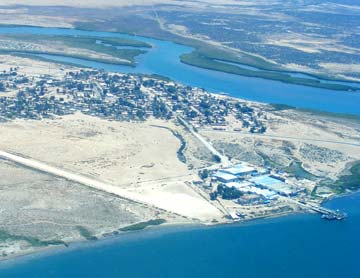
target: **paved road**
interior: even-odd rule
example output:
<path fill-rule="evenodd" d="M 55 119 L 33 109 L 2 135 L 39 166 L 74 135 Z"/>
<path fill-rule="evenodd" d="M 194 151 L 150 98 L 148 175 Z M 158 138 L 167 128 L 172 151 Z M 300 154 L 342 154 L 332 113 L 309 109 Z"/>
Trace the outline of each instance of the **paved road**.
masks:
<path fill-rule="evenodd" d="M 0 151 L 0 158 L 11 161 L 24 166 L 40 171 L 78 183 L 94 189 L 100 190 L 109 193 L 113 194 L 122 198 L 154 208 L 161 209 L 151 204 L 145 202 L 139 199 L 137 194 L 129 192 L 123 189 L 116 186 L 99 181 L 85 176 L 73 173 L 69 171 L 54 167 L 38 161 L 17 155 L 2 151 Z"/>
<path fill-rule="evenodd" d="M 214 155 L 218 156 L 221 160 L 221 164 L 225 167 L 230 166 L 231 164 L 228 158 L 229 157 L 227 157 L 219 152 L 212 146 L 210 142 L 207 141 L 204 137 L 194 130 L 194 128 L 181 117 L 179 115 L 178 118 L 188 129 L 209 151 Z"/>

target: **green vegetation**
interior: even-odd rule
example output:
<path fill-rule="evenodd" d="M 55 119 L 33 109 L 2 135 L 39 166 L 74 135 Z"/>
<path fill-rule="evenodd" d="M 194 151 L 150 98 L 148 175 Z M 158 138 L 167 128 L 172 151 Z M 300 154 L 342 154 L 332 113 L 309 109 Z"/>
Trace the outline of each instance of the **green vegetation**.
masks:
<path fill-rule="evenodd" d="M 280 67 L 261 58 L 250 54 L 242 53 L 236 53 L 232 51 L 215 47 L 201 41 L 189 38 L 182 37 L 163 30 L 153 20 L 141 18 L 134 15 L 126 18 L 117 18 L 119 22 L 83 23 L 76 23 L 77 28 L 88 30 L 98 30 L 105 31 L 109 29 L 127 33 L 135 33 L 160 39 L 165 39 L 196 48 L 192 53 L 184 54 L 180 57 L 181 62 L 197 67 L 250 77 L 269 79 L 292 84 L 342 91 L 356 91 L 358 88 L 343 84 L 325 83 L 315 79 L 292 76 Z M 37 42 L 41 40 L 48 43 L 52 41 L 60 41 L 70 47 L 90 50 L 96 52 L 113 56 L 120 59 L 124 59 L 124 61 L 114 61 L 110 59 L 96 58 L 91 58 L 92 61 L 115 64 L 130 65 L 135 66 L 135 57 L 146 52 L 146 51 L 136 48 L 151 48 L 150 44 L 133 39 L 112 37 L 100 38 L 88 36 L 60 36 L 38 35 L 6 35 L 15 39 Z M 26 49 L 7 52 L 19 52 L 33 54 L 47 54 L 67 56 L 72 58 L 89 59 L 86 55 L 79 54 L 57 53 L 46 51 L 40 52 Z M 325 80 L 336 81 L 345 81 L 335 78 L 330 78 L 326 76 L 315 76 Z M 256 67 L 258 70 L 254 70 L 242 68 L 241 65 Z M 120 49 L 117 47 L 133 47 L 133 49 Z M 135 24 L 129 24 L 129 20 Z M 143 26 L 146 21 L 146 27 Z"/>
<path fill-rule="evenodd" d="M 29 236 L 14 235 L 7 232 L 8 231 L 0 230 L 0 242 L 4 242 L 9 240 L 12 241 L 24 241 L 28 242 L 31 246 L 36 247 L 43 247 L 53 245 L 63 245 L 67 246 L 67 245 L 64 241 L 60 240 L 53 240 L 43 241 L 37 238 Z"/>
<path fill-rule="evenodd" d="M 324 83 L 308 78 L 302 78 L 290 76 L 286 71 L 277 65 L 269 62 L 262 58 L 251 54 L 236 52 L 226 49 L 214 46 L 202 41 L 177 35 L 162 29 L 157 21 L 149 18 L 145 18 L 140 15 L 134 14 L 118 15 L 116 20 L 96 22 L 78 22 L 74 25 L 79 29 L 94 31 L 112 31 L 130 34 L 135 34 L 147 37 L 151 37 L 163 40 L 167 40 L 195 48 L 192 53 L 182 55 L 180 58 L 182 62 L 193 66 L 240 75 L 268 79 L 300 85 L 335 90 L 356 90 L 357 88 L 345 85 Z M 320 75 L 312 75 L 315 77 L 329 81 L 347 81 L 343 79 Z M 235 65 L 227 64 L 228 63 L 235 63 L 255 67 L 260 71 L 257 71 L 241 68 Z"/>
<path fill-rule="evenodd" d="M 203 180 L 207 179 L 209 177 L 210 173 L 208 169 L 202 169 L 204 170 L 199 170 L 198 172 L 198 176 Z"/>
<path fill-rule="evenodd" d="M 212 155 L 212 161 L 216 163 L 220 163 L 221 161 L 221 157 L 220 157 L 217 155 Z"/>
<path fill-rule="evenodd" d="M 221 195 L 222 198 L 226 200 L 230 200 L 240 198 L 243 194 L 238 189 L 234 187 L 230 188 L 222 184 L 220 184 L 217 189 L 217 194 Z"/>
<path fill-rule="evenodd" d="M 54 42 L 62 43 L 70 48 L 77 49 L 79 53 L 82 53 L 81 49 L 96 52 L 100 54 L 105 54 L 123 60 L 122 61 L 105 58 L 97 58 L 93 57 L 89 58 L 89 56 L 85 54 L 70 53 L 65 50 L 63 51 L 40 51 L 26 47 L 15 49 L 2 49 L 1 53 L 30 54 L 43 54 L 58 55 L 73 58 L 84 59 L 99 62 L 114 64 L 130 65 L 134 66 L 136 56 L 147 52 L 142 49 L 137 48 L 149 48 L 152 46 L 141 41 L 119 38 L 105 38 L 81 36 L 77 37 L 73 36 L 35 35 L 7 35 L 2 37 L 6 39 L 14 40 L 15 42 L 41 44 L 45 46 L 49 44 L 49 48 Z M 134 47 L 132 48 L 120 48 L 122 47 Z"/>
<path fill-rule="evenodd" d="M 180 162 L 181 161 L 182 163 L 186 163 L 186 158 L 184 154 L 184 151 L 186 147 L 186 143 L 185 140 L 181 134 L 175 131 L 171 130 L 173 134 L 180 142 L 181 143 L 180 147 L 177 152 L 177 156 Z"/>
<path fill-rule="evenodd" d="M 82 237 L 83 237 L 87 240 L 97 240 L 97 236 L 96 238 L 86 227 L 82 226 L 76 226 L 77 229 Z"/>
<path fill-rule="evenodd" d="M 184 55 L 199 55 L 215 61 L 227 63 L 233 63 L 241 65 L 253 67 L 257 69 L 264 70 L 277 71 L 281 71 L 281 68 L 277 65 L 269 62 L 259 57 L 245 53 L 235 52 L 237 53 L 231 51 L 208 45 L 204 43 L 200 43 L 193 46 L 197 49 L 189 54 Z"/>
<path fill-rule="evenodd" d="M 246 69 L 235 65 L 221 62 L 222 59 L 212 57 L 205 53 L 197 51 L 194 51 L 188 54 L 183 54 L 180 58 L 183 63 L 202 68 L 240 75 L 248 77 L 252 77 L 268 79 L 299 85 L 308 86 L 327 89 L 334 90 L 339 90 L 343 91 L 356 90 L 357 88 L 346 85 L 339 84 L 323 83 L 315 79 L 302 78 L 298 77 L 294 77 L 288 74 L 280 72 L 264 70 L 258 70 L 258 71 Z"/>
<path fill-rule="evenodd" d="M 258 153 L 260 152 L 256 153 L 262 158 L 264 162 L 264 166 L 265 166 L 278 169 L 280 170 L 280 169 L 284 168 L 284 166 L 274 161 L 267 155 L 263 153 Z"/>
<path fill-rule="evenodd" d="M 123 47 L 146 48 L 151 48 L 152 46 L 145 42 L 133 39 L 124 38 L 118 37 L 107 37 L 85 36 L 77 36 L 55 35 L 50 35 L 18 34 L 14 34 L 10 35 L 3 35 L 3 37 L 8 38 L 30 42 L 38 42 L 39 40 L 43 41 L 58 41 L 66 43 L 70 46 L 88 48 L 90 44 L 94 44 L 94 43 L 98 45 L 109 44 L 113 47 Z"/>
<path fill-rule="evenodd" d="M 313 180 L 317 178 L 316 176 L 305 170 L 302 166 L 301 162 L 297 161 L 294 161 L 287 166 L 285 166 L 273 160 L 268 156 L 267 155 L 262 153 L 258 153 L 262 158 L 264 162 L 264 165 L 267 166 L 272 167 L 290 174 L 300 179 L 308 179 Z"/>
<path fill-rule="evenodd" d="M 153 219 L 155 220 L 150 220 L 145 222 L 141 222 L 128 226 L 124 227 L 119 229 L 119 231 L 128 232 L 126 231 L 131 231 L 142 230 L 150 226 L 154 226 L 163 224 L 167 221 L 164 219 Z"/>
<path fill-rule="evenodd" d="M 355 191 L 360 189 L 360 161 L 359 161 L 353 165 L 350 169 L 350 173 L 349 175 L 345 175 L 339 178 L 332 187 L 333 187 L 335 192 L 338 193 L 343 193 L 347 190 Z"/>
<path fill-rule="evenodd" d="M 276 111 L 288 110 L 295 109 L 297 108 L 294 107 L 289 105 L 283 104 L 270 104 L 272 108 Z"/>
<path fill-rule="evenodd" d="M 312 109 L 310 109 L 296 108 L 296 110 L 303 112 L 311 113 L 312 114 L 318 116 L 330 117 L 335 118 L 340 118 L 350 120 L 360 121 L 360 115 L 350 114 L 339 113 L 333 112 L 329 112 Z"/>
<path fill-rule="evenodd" d="M 151 48 L 151 45 L 141 41 L 133 40 L 122 38 L 114 38 L 109 37 L 104 38 L 98 37 L 75 36 L 77 37 L 69 36 L 50 36 L 50 39 L 54 41 L 55 40 L 60 42 L 64 42 L 66 44 L 70 47 L 82 48 L 92 50 L 98 52 L 106 53 L 110 55 L 119 56 L 130 53 L 133 53 L 134 51 L 138 52 L 141 50 L 133 49 L 117 49 L 117 47 Z M 41 36 L 45 39 L 49 38 L 49 36 Z M 142 54 L 145 51 L 141 51 Z"/>
<path fill-rule="evenodd" d="M 290 110 L 294 110 L 302 112 L 310 113 L 314 115 L 319 116 L 335 118 L 347 119 L 349 120 L 360 121 L 360 115 L 348 114 L 332 112 L 320 111 L 322 110 L 309 109 L 299 108 L 292 106 L 284 104 L 273 104 L 271 103 L 270 105 L 273 109 L 275 111 Z"/>
<path fill-rule="evenodd" d="M 141 15 L 134 13 L 127 12 L 125 13 L 117 13 L 116 17 L 112 17 L 111 20 L 93 21 L 76 22 L 74 25 L 76 29 L 92 31 L 99 31 L 116 32 L 130 34 L 135 34 L 143 36 L 152 37 L 162 39 L 171 40 L 177 38 L 182 38 L 161 29 L 157 21 L 150 18 L 146 18 Z"/>
<path fill-rule="evenodd" d="M 129 47 L 152 48 L 152 47 L 153 46 L 145 42 L 133 39 L 122 38 L 118 37 L 119 38 L 111 37 L 101 37 L 103 38 L 95 37 L 80 37 L 84 39 L 88 39 L 92 40 L 95 39 L 100 41 L 104 44 L 109 44 L 113 46 L 124 47 L 124 46 Z"/>
<path fill-rule="evenodd" d="M 297 161 L 293 161 L 289 166 L 282 168 L 282 170 L 296 177 L 302 179 L 306 179 L 313 180 L 317 177 L 312 174 L 304 169 L 301 163 Z"/>
<path fill-rule="evenodd" d="M 67 65 L 75 67 L 84 68 L 89 68 L 83 65 L 69 62 L 62 61 L 60 62 L 54 61 L 54 60 L 39 56 L 35 54 L 27 53 L 17 53 L 11 52 L 11 55 L 14 56 L 24 58 L 28 58 L 33 60 L 45 62 L 58 63 L 62 65 Z M 4 52 L 0 50 L 0 55 L 5 53 L 3 53 Z M 4 54 L 9 54 L 10 53 L 6 53 Z"/>

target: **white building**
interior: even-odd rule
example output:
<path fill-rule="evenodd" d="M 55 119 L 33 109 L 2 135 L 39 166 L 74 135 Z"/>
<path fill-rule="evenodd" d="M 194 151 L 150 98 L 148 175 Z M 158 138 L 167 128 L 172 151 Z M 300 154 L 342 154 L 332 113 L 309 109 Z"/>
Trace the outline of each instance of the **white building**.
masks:
<path fill-rule="evenodd" d="M 217 178 L 215 179 L 221 182 L 226 183 L 234 182 L 238 181 L 238 177 L 234 175 L 227 173 L 219 171 L 213 175 L 213 178 Z"/>
<path fill-rule="evenodd" d="M 222 172 L 234 175 L 240 177 L 242 177 L 252 175 L 256 173 L 257 171 L 254 167 L 242 164 L 238 164 L 234 166 L 229 168 L 219 170 Z"/>

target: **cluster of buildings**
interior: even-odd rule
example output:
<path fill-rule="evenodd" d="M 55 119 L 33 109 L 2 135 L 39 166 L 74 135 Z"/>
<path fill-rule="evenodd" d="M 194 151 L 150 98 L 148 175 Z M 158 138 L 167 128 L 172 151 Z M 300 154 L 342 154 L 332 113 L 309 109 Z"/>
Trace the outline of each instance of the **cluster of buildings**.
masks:
<path fill-rule="evenodd" d="M 228 124 L 227 117 L 232 114 L 238 121 L 242 122 L 242 128 L 258 133 L 265 132 L 265 120 L 260 119 L 262 115 L 255 111 L 245 103 L 235 99 L 225 98 L 218 95 L 212 94 L 200 88 L 185 86 L 169 81 L 154 79 L 144 78 L 142 85 L 147 88 L 147 91 L 160 98 L 171 111 L 179 115 L 194 127 L 199 128 L 205 126 L 209 126 L 215 129 L 224 129 Z"/>
<path fill-rule="evenodd" d="M 211 175 L 212 183 L 217 183 L 217 192 L 232 191 L 232 194 L 227 194 L 227 196 L 236 198 L 238 203 L 242 204 L 251 203 L 257 203 L 260 201 L 265 203 L 278 198 L 280 196 L 284 196 L 288 197 L 295 196 L 304 191 L 305 189 L 294 185 L 287 182 L 286 178 L 280 175 L 272 174 L 269 169 L 257 168 L 251 165 L 245 163 L 241 163 L 228 168 L 219 169 Z M 239 197 L 246 196 L 243 198 Z"/>
<path fill-rule="evenodd" d="M 4 89 L 0 96 L 0 118 L 9 119 L 17 118 L 38 119 L 47 118 L 56 115 L 65 115 L 80 112 L 90 115 L 115 120 L 143 120 L 150 116 L 160 117 L 164 117 L 168 116 L 168 110 L 162 108 L 161 103 L 155 99 L 151 99 L 148 95 L 141 90 L 141 77 L 129 75 L 113 75 L 97 71 L 68 72 L 63 80 L 57 80 L 49 76 L 41 76 L 29 79 L 16 88 L 8 86 L 9 82 L 9 76 L 3 76 L 2 84 L 4 84 Z"/>
<path fill-rule="evenodd" d="M 3 88 L 0 98 L 0 117 L 7 119 L 20 118 L 39 119 L 56 115 L 67 115 L 79 111 L 85 114 L 115 120 L 144 120 L 151 116 L 158 118 L 172 119 L 177 114 L 197 128 L 203 126 L 211 126 L 216 129 L 228 125 L 226 117 L 232 114 L 243 123 L 243 127 L 256 132 L 263 132 L 265 128 L 263 122 L 258 120 L 258 116 L 253 109 L 240 101 L 211 94 L 202 89 L 185 86 L 166 80 L 154 78 L 150 76 L 118 74 L 94 70 L 84 70 L 73 72 L 67 72 L 64 78 L 59 80 L 47 75 L 28 78 L 20 74 L 13 70 L 3 73 L 0 77 L 0 82 Z"/>

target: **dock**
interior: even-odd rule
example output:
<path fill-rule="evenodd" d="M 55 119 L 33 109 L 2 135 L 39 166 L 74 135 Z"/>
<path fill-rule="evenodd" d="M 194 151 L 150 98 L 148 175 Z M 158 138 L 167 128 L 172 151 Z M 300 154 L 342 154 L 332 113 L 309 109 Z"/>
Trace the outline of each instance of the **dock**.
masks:
<path fill-rule="evenodd" d="M 310 206 L 312 210 L 321 214 L 322 214 L 322 219 L 329 220 L 343 220 L 347 217 L 346 213 L 342 212 L 338 210 L 333 210 L 318 206 L 310 205 Z"/>
<path fill-rule="evenodd" d="M 321 214 L 321 218 L 327 220 L 344 220 L 347 216 L 347 214 L 338 210 L 334 210 L 326 208 L 321 206 L 293 200 L 290 200 L 293 202 L 300 206 L 301 206 L 307 209 L 315 212 Z"/>

